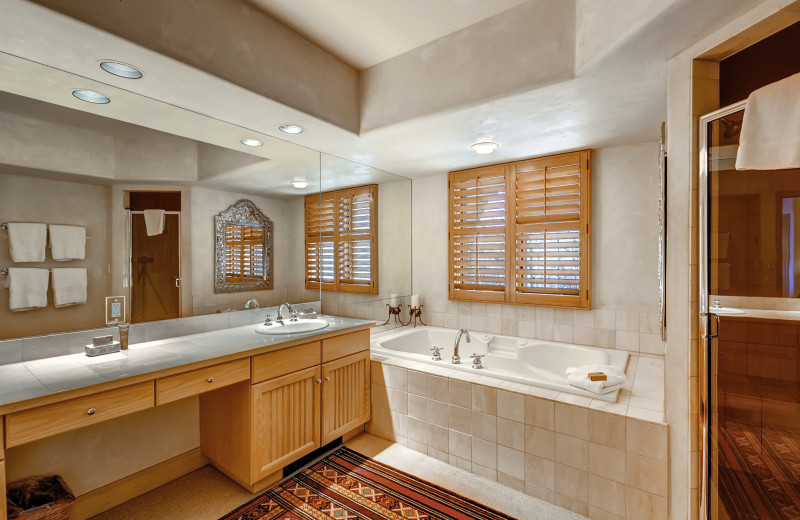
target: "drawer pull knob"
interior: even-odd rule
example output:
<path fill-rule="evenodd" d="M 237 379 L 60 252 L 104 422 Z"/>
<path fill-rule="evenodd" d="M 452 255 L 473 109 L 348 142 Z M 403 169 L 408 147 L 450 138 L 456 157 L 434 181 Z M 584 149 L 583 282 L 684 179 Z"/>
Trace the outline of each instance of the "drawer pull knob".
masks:
<path fill-rule="evenodd" d="M 214 382 L 214 377 L 210 377 L 206 380 L 210 383 Z"/>
<path fill-rule="evenodd" d="M 321 384 L 322 382 L 322 380 L 320 379 L 316 379 L 316 383 Z"/>
<path fill-rule="evenodd" d="M 88 414 L 86 415 L 93 415 L 95 414 L 97 410 L 96 409 L 92 407 L 93 408 L 89 408 L 86 413 Z"/>
<path fill-rule="evenodd" d="M 330 377 L 325 376 L 327 377 L 323 378 L 326 380 L 324 381 L 330 381 Z"/>

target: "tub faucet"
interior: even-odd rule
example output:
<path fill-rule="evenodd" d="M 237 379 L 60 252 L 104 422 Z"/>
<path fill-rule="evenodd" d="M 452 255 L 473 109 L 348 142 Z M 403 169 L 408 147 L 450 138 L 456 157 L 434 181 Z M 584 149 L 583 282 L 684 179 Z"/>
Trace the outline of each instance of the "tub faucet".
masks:
<path fill-rule="evenodd" d="M 457 334 L 455 339 L 454 346 L 454 352 L 452 358 L 452 364 L 460 364 L 459 347 L 460 342 L 462 335 L 466 335 L 467 344 L 471 342 L 470 333 L 465 329 L 460 329 Z"/>
<path fill-rule="evenodd" d="M 250 309 L 251 303 L 253 306 L 253 308 L 258 309 L 260 308 L 258 301 L 254 298 L 251 298 L 245 302 L 244 307 L 245 310 Z"/>
<path fill-rule="evenodd" d="M 277 317 L 276 322 L 283 325 L 283 318 L 281 312 L 284 306 L 287 307 L 291 317 L 290 321 L 294 322 L 298 321 L 297 314 L 289 302 L 285 302 L 280 304 L 277 311 Z"/>

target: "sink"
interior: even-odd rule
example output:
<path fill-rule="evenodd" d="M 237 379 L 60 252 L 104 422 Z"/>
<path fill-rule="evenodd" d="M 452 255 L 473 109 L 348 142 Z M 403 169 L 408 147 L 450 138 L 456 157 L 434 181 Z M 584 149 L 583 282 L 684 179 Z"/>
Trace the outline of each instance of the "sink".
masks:
<path fill-rule="evenodd" d="M 741 315 L 747 312 L 741 309 L 722 307 L 713 307 L 713 306 L 709 308 L 709 313 L 720 315 Z"/>
<path fill-rule="evenodd" d="M 295 322 L 285 321 L 283 325 L 273 322 L 272 326 L 262 325 L 259 326 L 254 330 L 258 333 L 270 335 L 276 335 L 300 333 L 304 333 L 311 332 L 323 329 L 329 326 L 329 322 L 321 319 L 303 319 Z"/>

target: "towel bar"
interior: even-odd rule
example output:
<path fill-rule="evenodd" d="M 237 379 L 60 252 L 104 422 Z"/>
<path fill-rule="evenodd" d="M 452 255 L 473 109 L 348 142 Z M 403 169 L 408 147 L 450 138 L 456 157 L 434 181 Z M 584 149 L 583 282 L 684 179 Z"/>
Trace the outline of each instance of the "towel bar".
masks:
<path fill-rule="evenodd" d="M 0 275 L 7 276 L 9 273 L 9 269 L 7 268 L 3 268 L 1 269 L 0 270 Z M 50 268 L 46 269 L 50 272 L 52 272 L 52 268 Z"/>

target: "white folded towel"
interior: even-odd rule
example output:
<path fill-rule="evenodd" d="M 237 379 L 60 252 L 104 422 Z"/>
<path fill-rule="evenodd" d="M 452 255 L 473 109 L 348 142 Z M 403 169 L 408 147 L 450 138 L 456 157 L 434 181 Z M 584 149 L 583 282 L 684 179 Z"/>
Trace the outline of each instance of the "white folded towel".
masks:
<path fill-rule="evenodd" d="M 56 307 L 61 307 L 78 304 L 85 304 L 87 300 L 87 270 L 84 268 L 53 268 L 52 273 L 54 297 L 54 303 Z"/>
<path fill-rule="evenodd" d="M 65 261 L 85 258 L 86 234 L 86 228 L 81 226 L 61 225 L 49 225 L 49 232 L 51 253 L 54 260 L 59 261 Z"/>
<path fill-rule="evenodd" d="M 736 170 L 770 170 L 800 168 L 800 73 L 761 88 L 751 93 L 747 100 L 736 162 Z"/>
<path fill-rule="evenodd" d="M 590 365 L 581 367 L 571 367 L 567 368 L 566 373 L 569 384 L 578 388 L 581 388 L 593 393 L 600 394 L 606 394 L 622 388 L 625 382 L 625 374 L 623 370 L 617 367 L 605 365 Z M 603 372 L 607 377 L 607 381 L 591 381 L 588 374 L 593 372 Z"/>
<path fill-rule="evenodd" d="M 47 293 L 49 278 L 49 272 L 47 269 L 31 268 L 17 268 L 9 267 L 5 284 L 9 291 L 9 307 L 11 311 L 22 311 L 46 307 L 47 305 Z"/>
<path fill-rule="evenodd" d="M 11 260 L 16 263 L 21 262 L 43 262 L 45 259 L 45 252 L 47 232 L 47 226 L 44 224 L 30 223 L 8 223 L 9 243 Z"/>
<path fill-rule="evenodd" d="M 146 229 L 147 236 L 153 236 L 163 234 L 165 223 L 165 210 L 154 210 L 144 210 L 143 213 Z"/>

